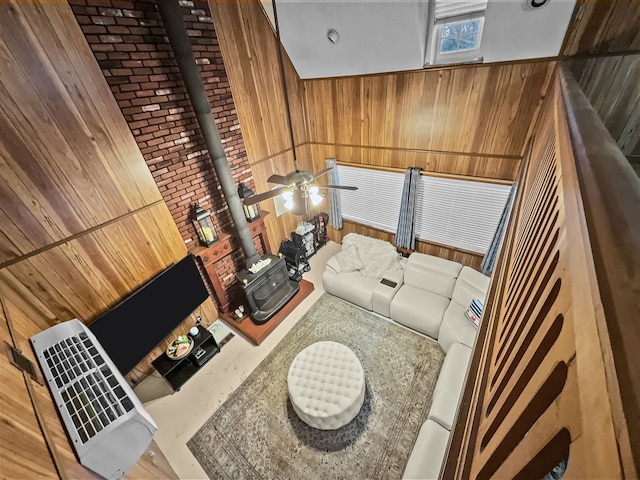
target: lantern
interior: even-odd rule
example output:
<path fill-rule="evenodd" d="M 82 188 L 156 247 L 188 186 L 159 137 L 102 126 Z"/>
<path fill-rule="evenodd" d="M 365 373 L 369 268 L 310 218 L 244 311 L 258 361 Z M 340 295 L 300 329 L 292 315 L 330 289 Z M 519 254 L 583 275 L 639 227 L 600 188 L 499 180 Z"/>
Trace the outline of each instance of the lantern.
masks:
<path fill-rule="evenodd" d="M 191 218 L 198 235 L 200 243 L 204 246 L 209 246 L 218 241 L 218 237 L 209 211 L 203 209 L 197 204 L 192 206 Z"/>
<path fill-rule="evenodd" d="M 250 222 L 254 221 L 260 217 L 259 209 L 258 204 L 249 205 L 245 205 L 243 201 L 243 208 L 245 216 L 247 221 Z M 241 182 L 238 188 L 238 194 L 241 199 L 245 199 L 250 197 L 254 195 L 254 192 L 243 183 Z"/>

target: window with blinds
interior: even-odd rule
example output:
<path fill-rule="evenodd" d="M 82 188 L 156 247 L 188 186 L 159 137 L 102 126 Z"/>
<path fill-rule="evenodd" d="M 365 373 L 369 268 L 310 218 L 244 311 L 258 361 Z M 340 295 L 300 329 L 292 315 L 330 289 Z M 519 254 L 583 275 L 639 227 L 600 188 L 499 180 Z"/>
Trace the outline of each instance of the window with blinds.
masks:
<path fill-rule="evenodd" d="M 398 173 L 355 167 L 337 166 L 341 185 L 349 185 L 358 187 L 357 191 L 340 190 L 343 219 L 366 225 L 388 232 L 395 232 L 397 228 L 404 178 L 404 173 Z"/>
<path fill-rule="evenodd" d="M 435 0 L 432 9 L 433 32 L 431 36 L 429 51 L 426 63 L 442 64 L 459 62 L 482 61 L 480 49 L 484 24 L 484 13 L 487 7 L 487 0 Z"/>
<path fill-rule="evenodd" d="M 510 186 L 488 183 L 427 176 L 421 176 L 421 187 L 418 197 L 414 230 L 417 238 L 427 241 L 451 246 L 465 250 L 484 254 L 488 249 L 497 227 L 510 190 Z"/>
<path fill-rule="evenodd" d="M 497 227 L 510 190 L 510 186 L 490 183 L 444 178 L 422 175 L 416 208 L 415 229 L 416 238 L 427 241 L 483 254 L 487 251 Z M 404 173 L 400 173 L 354 167 L 338 166 L 341 184 L 358 186 L 358 191 L 341 191 L 341 200 L 344 219 L 390 232 L 396 232 L 400 207 L 404 177 Z"/>

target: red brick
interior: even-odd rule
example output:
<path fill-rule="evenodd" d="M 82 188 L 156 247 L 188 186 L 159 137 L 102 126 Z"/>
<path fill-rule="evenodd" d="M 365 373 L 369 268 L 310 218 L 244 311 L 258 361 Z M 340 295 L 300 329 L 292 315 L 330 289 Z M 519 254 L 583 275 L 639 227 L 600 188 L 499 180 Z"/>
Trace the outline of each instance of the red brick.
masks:
<path fill-rule="evenodd" d="M 127 60 L 123 62 L 122 61 L 122 66 L 125 67 L 131 68 L 134 67 L 138 67 L 143 65 L 143 60 Z"/>
<path fill-rule="evenodd" d="M 92 46 L 92 50 L 98 52 L 104 52 L 113 51 L 114 49 L 114 45 L 110 44 L 95 44 Z"/>
<path fill-rule="evenodd" d="M 136 50 L 136 46 L 134 45 L 126 44 L 122 43 L 118 43 L 113 45 L 117 51 L 124 51 L 131 52 Z"/>
<path fill-rule="evenodd" d="M 116 18 L 116 22 L 118 25 L 137 26 L 138 24 L 138 20 L 133 18 L 126 18 L 119 17 L 121 18 Z"/>
<path fill-rule="evenodd" d="M 121 17 L 123 14 L 121 10 L 116 8 L 108 8 L 100 7 L 98 10 L 100 15 L 111 17 Z"/>
<path fill-rule="evenodd" d="M 143 18 L 144 16 L 144 12 L 133 10 L 133 5 L 132 7 L 128 7 L 128 8 L 123 10 L 123 15 L 126 17 L 139 18 Z M 127 9 L 130 8 L 132 9 Z"/>
<path fill-rule="evenodd" d="M 134 59 L 142 59 L 144 60 L 152 58 L 148 52 L 134 52 L 132 53 L 131 54 L 131 58 Z"/>
<path fill-rule="evenodd" d="M 131 54 L 127 52 L 114 52 L 116 51 L 108 53 L 108 58 L 111 60 L 124 60 L 129 59 Z"/>
<path fill-rule="evenodd" d="M 129 34 L 130 32 L 130 28 L 125 26 L 113 25 L 112 26 L 108 26 L 107 29 L 110 34 Z"/>
<path fill-rule="evenodd" d="M 88 34 L 95 34 L 106 33 L 107 31 L 106 27 L 101 25 L 92 25 L 94 24 L 86 25 L 86 24 L 81 26 L 83 33 Z"/>
<path fill-rule="evenodd" d="M 134 3 L 130 1 L 118 0 L 111 0 L 113 6 L 118 8 L 125 9 L 130 9 L 134 8 Z"/>
<path fill-rule="evenodd" d="M 150 29 L 147 27 L 133 26 L 131 27 L 127 27 L 129 31 L 131 34 L 140 35 L 147 35 L 150 33 Z"/>
<path fill-rule="evenodd" d="M 74 5 L 73 4 L 72 9 L 77 18 L 84 15 L 95 15 L 98 13 L 97 9 L 98 8 L 79 5 Z"/>
<path fill-rule="evenodd" d="M 110 70 L 110 73 L 115 76 L 123 76 L 127 75 L 127 76 L 132 74 L 132 70 L 127 68 L 114 68 Z"/>

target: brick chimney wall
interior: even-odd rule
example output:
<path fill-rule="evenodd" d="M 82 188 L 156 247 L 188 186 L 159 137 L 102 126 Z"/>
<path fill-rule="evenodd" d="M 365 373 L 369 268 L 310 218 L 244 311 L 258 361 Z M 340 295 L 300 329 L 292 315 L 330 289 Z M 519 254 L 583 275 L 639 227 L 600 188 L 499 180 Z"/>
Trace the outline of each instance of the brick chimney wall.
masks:
<path fill-rule="evenodd" d="M 195 231 L 188 218 L 188 207 L 197 201 L 205 208 L 212 211 L 217 229 L 229 226 L 231 219 L 214 171 L 210 166 L 208 155 L 168 40 L 154 1 L 144 0 L 134 2 L 117 0 L 70 0 L 70 4 L 90 46 L 119 105 L 182 236 L 188 247 L 197 241 Z M 255 190 L 230 88 L 207 3 L 194 1 L 180 1 L 194 53 L 235 180 L 244 182 Z"/>
<path fill-rule="evenodd" d="M 188 217 L 190 206 L 197 202 L 211 212 L 218 234 L 224 229 L 232 232 L 232 221 L 189 100 L 154 0 L 125 1 L 121 0 L 69 0 L 72 9 L 112 91 L 187 247 L 197 246 L 197 235 Z M 255 188 L 229 84 L 208 5 L 202 1 L 181 0 L 181 5 L 186 26 L 214 116 L 236 184 L 242 181 L 251 189 Z M 218 275 L 228 292 L 237 297 L 234 274 L 245 265 L 243 253 L 239 250 L 215 265 Z M 258 241 L 259 254 L 264 254 Z"/>

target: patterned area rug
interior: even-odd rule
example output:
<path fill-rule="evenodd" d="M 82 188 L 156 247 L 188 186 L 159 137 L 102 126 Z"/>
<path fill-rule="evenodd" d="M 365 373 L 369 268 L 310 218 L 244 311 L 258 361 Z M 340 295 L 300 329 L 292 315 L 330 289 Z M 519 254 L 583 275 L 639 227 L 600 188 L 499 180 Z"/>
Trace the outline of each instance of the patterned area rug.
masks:
<path fill-rule="evenodd" d="M 186 444 L 211 479 L 227 478 L 266 479 L 332 479 L 336 478 L 389 479 L 401 477 L 418 432 L 428 413 L 432 394 L 444 355 L 437 342 L 411 332 L 328 294 L 324 294 L 244 382 Z M 292 360 L 302 349 L 315 342 L 323 340 L 337 341 L 351 348 L 360 360 L 365 371 L 366 389 L 364 404 L 358 416 L 348 425 L 333 431 L 321 431 L 308 426 L 297 417 L 288 398 L 287 373 Z"/>

